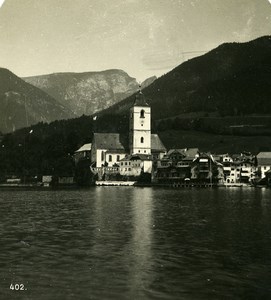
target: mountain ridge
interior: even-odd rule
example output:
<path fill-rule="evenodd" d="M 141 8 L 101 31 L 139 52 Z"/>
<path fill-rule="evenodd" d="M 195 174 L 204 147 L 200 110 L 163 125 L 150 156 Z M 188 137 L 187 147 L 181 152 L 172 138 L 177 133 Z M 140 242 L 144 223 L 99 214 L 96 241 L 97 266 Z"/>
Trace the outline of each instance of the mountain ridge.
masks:
<path fill-rule="evenodd" d="M 22 79 L 41 89 L 56 99 L 57 101 L 71 110 L 78 116 L 83 114 L 90 115 L 109 107 L 133 94 L 134 92 L 138 90 L 138 84 L 135 78 L 131 77 L 124 71 L 120 69 L 108 69 L 110 70 L 83 72 L 63 72 L 29 77 L 25 77 Z M 146 86 L 154 81 L 157 77 L 151 77 L 144 81 L 142 85 Z"/>
<path fill-rule="evenodd" d="M 65 119 L 74 117 L 73 113 L 60 104 L 53 98 L 44 92 L 24 81 L 9 70 L 5 68 L 0 68 L 0 129 L 3 133 L 8 132 L 40 122 L 50 122 L 60 118 Z"/>

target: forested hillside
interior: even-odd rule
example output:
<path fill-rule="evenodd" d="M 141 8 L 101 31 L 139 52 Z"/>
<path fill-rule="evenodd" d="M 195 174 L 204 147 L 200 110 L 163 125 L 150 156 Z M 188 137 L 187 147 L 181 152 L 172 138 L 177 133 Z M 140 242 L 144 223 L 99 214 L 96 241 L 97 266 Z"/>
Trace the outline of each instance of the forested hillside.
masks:
<path fill-rule="evenodd" d="M 59 119 L 66 119 L 74 116 L 73 112 L 57 102 L 55 99 L 36 87 L 24 81 L 8 70 L 6 69 L 0 68 L 0 130 L 4 133 L 14 131 L 20 128 L 41 122 L 50 122 Z"/>
<path fill-rule="evenodd" d="M 246 43 L 227 43 L 220 46 L 204 55 L 192 59 L 180 65 L 168 73 L 158 79 L 152 84 L 144 90 L 144 94 L 152 108 L 152 115 L 155 120 L 174 116 L 185 113 L 202 111 L 209 112 L 216 112 L 218 116 L 239 115 L 260 113 L 271 114 L 271 104 L 270 100 L 271 90 L 271 36 L 266 36 Z M 103 112 L 103 114 L 108 113 L 122 113 L 128 109 L 133 102 L 133 95 Z"/>

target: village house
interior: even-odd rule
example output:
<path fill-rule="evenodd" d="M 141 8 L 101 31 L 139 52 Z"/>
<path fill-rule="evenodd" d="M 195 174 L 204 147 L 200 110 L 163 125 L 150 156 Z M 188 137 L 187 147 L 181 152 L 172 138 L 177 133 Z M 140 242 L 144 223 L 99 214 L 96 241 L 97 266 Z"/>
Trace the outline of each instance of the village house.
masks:
<path fill-rule="evenodd" d="M 270 170 L 271 168 L 271 152 L 261 152 L 256 156 L 257 164 L 257 173 L 260 179 L 263 179 L 265 176 L 266 178 L 266 172 Z"/>
<path fill-rule="evenodd" d="M 224 180 L 226 184 L 231 184 L 235 183 L 240 182 L 240 166 L 238 162 L 237 165 L 235 161 L 235 163 L 232 161 L 227 161 L 229 162 L 224 162 L 223 164 Z"/>
<path fill-rule="evenodd" d="M 207 153 L 200 153 L 192 163 L 191 168 L 191 181 L 196 182 L 212 184 L 223 183 L 224 181 L 223 166 L 220 162 L 215 161 L 211 154 Z"/>
<path fill-rule="evenodd" d="M 155 178 L 157 182 L 164 183 L 180 183 L 186 181 L 184 180 L 190 179 L 191 173 L 191 164 L 197 156 L 199 152 L 198 148 L 187 148 L 185 149 L 170 149 L 165 156 L 161 159 L 157 161 L 157 166 L 155 174 Z"/>
<path fill-rule="evenodd" d="M 85 144 L 82 146 L 77 150 L 75 152 L 73 157 L 74 157 L 75 164 L 76 164 L 82 159 L 90 159 L 91 155 L 91 148 L 92 144 L 90 143 L 86 144 Z"/>
<path fill-rule="evenodd" d="M 226 184 L 247 183 L 251 183 L 255 176 L 255 170 L 256 172 L 255 163 L 255 157 L 249 153 L 243 153 L 239 154 L 234 154 L 231 156 L 227 155 L 223 157 L 223 162 L 224 179 Z"/>
<path fill-rule="evenodd" d="M 135 154 L 133 155 L 129 155 L 121 160 L 120 163 L 120 175 L 125 176 L 135 176 L 133 177 L 139 176 L 143 173 L 147 174 L 151 174 L 152 172 L 152 157 L 151 155 L 139 154 Z"/>

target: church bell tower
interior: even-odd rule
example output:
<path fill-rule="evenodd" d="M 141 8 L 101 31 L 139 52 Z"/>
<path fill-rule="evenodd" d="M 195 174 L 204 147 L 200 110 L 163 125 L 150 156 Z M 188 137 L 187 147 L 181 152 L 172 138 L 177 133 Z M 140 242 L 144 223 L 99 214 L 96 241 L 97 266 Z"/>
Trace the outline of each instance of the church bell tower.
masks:
<path fill-rule="evenodd" d="M 130 123 L 129 142 L 130 154 L 146 154 L 151 155 L 151 108 L 146 102 L 145 98 L 142 92 L 140 87 L 139 91 L 136 96 L 134 103 L 130 110 Z"/>

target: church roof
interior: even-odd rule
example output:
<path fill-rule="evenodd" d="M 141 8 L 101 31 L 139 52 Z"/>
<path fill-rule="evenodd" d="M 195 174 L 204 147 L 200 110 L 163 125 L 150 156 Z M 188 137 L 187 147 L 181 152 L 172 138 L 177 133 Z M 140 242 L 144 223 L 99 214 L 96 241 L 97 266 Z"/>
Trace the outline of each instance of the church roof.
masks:
<path fill-rule="evenodd" d="M 151 148 L 152 152 L 166 152 L 166 148 L 165 147 L 160 139 L 160 137 L 156 134 L 151 134 Z"/>
<path fill-rule="evenodd" d="M 128 136 L 122 135 L 118 133 L 94 133 L 93 145 L 95 145 L 96 149 L 103 149 L 110 150 L 107 152 L 111 152 L 117 150 L 122 150 L 126 151 L 129 149 L 128 144 L 128 140 L 129 142 Z M 162 142 L 157 134 L 151 134 L 151 148 L 152 152 L 166 152 L 166 149 Z"/>
<path fill-rule="evenodd" d="M 178 153 L 184 156 L 185 156 L 186 149 L 171 149 L 167 152 L 167 156 L 171 155 L 172 154 Z"/>
<path fill-rule="evenodd" d="M 128 138 L 118 133 L 94 133 L 94 142 L 97 150 L 98 149 L 117 150 L 124 150 L 128 149 L 128 143 L 127 145 L 128 139 Z"/>
<path fill-rule="evenodd" d="M 134 106 L 147 106 L 147 107 L 149 106 L 148 103 L 147 103 L 144 95 L 141 91 L 141 89 L 136 95 L 134 103 Z"/>
<path fill-rule="evenodd" d="M 199 149 L 197 148 L 186 148 L 182 149 L 171 149 L 167 152 L 167 156 L 172 155 L 170 154 L 178 153 L 182 155 L 187 158 L 195 158 L 195 156 L 199 153 Z"/>
<path fill-rule="evenodd" d="M 257 156 L 258 165 L 263 165 L 267 166 L 266 165 L 270 166 L 271 164 L 271 152 L 260 152 Z"/>

